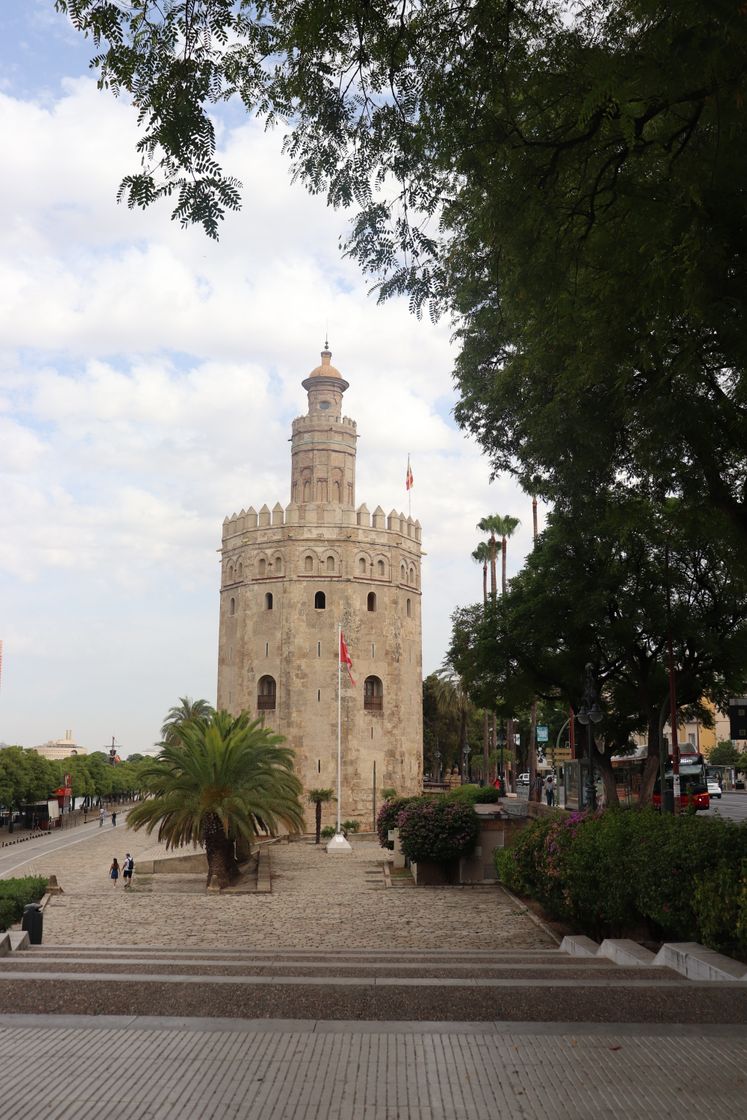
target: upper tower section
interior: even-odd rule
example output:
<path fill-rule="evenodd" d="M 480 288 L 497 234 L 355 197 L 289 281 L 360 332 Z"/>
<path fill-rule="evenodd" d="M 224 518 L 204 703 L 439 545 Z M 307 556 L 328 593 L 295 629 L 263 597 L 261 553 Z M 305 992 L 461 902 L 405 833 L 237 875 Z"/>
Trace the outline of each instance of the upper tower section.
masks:
<path fill-rule="evenodd" d="M 332 352 L 326 346 L 321 355 L 321 364 L 314 369 L 302 383 L 308 395 L 308 414 L 293 420 L 291 446 L 291 503 L 300 505 L 309 504 L 328 504 L 353 508 L 355 504 L 355 464 L 357 435 L 355 422 L 342 416 L 342 398 L 349 384 L 331 363 Z"/>

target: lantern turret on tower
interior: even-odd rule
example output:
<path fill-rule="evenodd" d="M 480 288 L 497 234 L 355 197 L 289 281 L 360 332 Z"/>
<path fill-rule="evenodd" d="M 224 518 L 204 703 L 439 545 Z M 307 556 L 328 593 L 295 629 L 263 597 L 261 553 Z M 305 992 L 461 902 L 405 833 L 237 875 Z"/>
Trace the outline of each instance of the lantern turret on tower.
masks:
<path fill-rule="evenodd" d="M 321 354 L 321 364 L 312 371 L 302 384 L 308 395 L 308 414 L 293 421 L 291 445 L 291 503 L 300 505 L 320 503 L 355 507 L 355 463 L 357 435 L 355 422 L 342 415 L 342 398 L 349 384 L 331 363 L 331 351 L 325 347 Z"/>

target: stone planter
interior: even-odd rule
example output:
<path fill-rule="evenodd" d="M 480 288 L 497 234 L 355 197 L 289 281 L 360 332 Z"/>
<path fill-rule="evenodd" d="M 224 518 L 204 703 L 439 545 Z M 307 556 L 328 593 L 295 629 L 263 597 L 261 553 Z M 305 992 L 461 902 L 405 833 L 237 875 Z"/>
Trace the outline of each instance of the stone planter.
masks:
<path fill-rule="evenodd" d="M 440 863 L 429 861 L 421 861 L 416 864 L 411 862 L 410 869 L 417 886 L 440 886 L 455 885 L 459 883 L 459 861 L 455 860 L 447 863 Z"/>

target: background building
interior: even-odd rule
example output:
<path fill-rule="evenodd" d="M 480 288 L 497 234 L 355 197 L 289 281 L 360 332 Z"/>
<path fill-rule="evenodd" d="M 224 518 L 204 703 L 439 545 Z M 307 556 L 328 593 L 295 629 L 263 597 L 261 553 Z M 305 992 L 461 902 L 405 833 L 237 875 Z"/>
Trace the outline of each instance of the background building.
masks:
<path fill-rule="evenodd" d="M 66 730 L 63 738 L 49 741 L 33 748 L 38 754 L 48 759 L 55 760 L 60 760 L 71 756 L 87 754 L 87 750 L 76 743 L 72 736 L 72 730 Z"/>
<path fill-rule="evenodd" d="M 356 422 L 342 415 L 342 396 L 348 387 L 325 348 L 319 365 L 302 383 L 308 394 L 308 413 L 292 422 L 290 504 L 244 510 L 225 520 L 223 527 L 218 686 L 218 706 L 236 713 L 246 710 L 264 717 L 267 724 L 285 737 L 296 753 L 297 770 L 306 788 L 336 786 L 338 625 L 342 626 L 353 663 L 354 686 L 342 673 L 342 816 L 368 827 L 382 788 L 394 788 L 403 795 L 420 791 L 422 777 L 421 526 L 409 516 L 356 504 Z M 330 820 L 337 812 L 333 804 L 327 815 Z"/>

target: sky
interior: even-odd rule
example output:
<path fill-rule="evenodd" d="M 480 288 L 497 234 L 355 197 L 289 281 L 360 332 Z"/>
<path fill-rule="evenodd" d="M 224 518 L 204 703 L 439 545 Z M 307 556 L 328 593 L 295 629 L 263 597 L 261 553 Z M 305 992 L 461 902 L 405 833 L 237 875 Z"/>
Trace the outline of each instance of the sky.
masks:
<path fill-rule="evenodd" d="M 281 136 L 233 109 L 218 120 L 219 160 L 243 182 L 243 208 L 224 222 L 219 243 L 172 223 L 168 204 L 134 212 L 115 201 L 121 176 L 137 169 L 135 115 L 127 103 L 97 90 L 88 62 L 92 49 L 54 10 L 53 0 L 3 0 L 0 4 L 0 128 L 4 137 L 0 235 L 0 632 L 4 652 L 0 699 L 0 742 L 33 746 L 71 733 L 88 750 L 100 749 L 114 737 L 125 755 L 152 749 L 165 714 L 181 695 L 216 700 L 220 523 L 243 507 L 289 503 L 291 422 L 308 405 L 301 382 L 318 363 L 327 329 L 333 363 L 350 383 L 343 412 L 358 421 L 357 502 L 407 511 L 405 476 L 408 452 L 413 468 L 412 513 L 423 525 L 423 665 L 426 674 L 440 667 L 449 644 L 451 611 L 482 598 L 481 571 L 470 556 L 481 538 L 475 524 L 488 513 L 511 514 L 522 521 L 508 551 L 508 574 L 517 571 L 531 543 L 531 502 L 507 476 L 491 481 L 489 462 L 454 423 L 452 324 L 416 319 L 401 300 L 378 306 L 357 266 L 339 254 L 349 218 L 291 182 Z"/>

